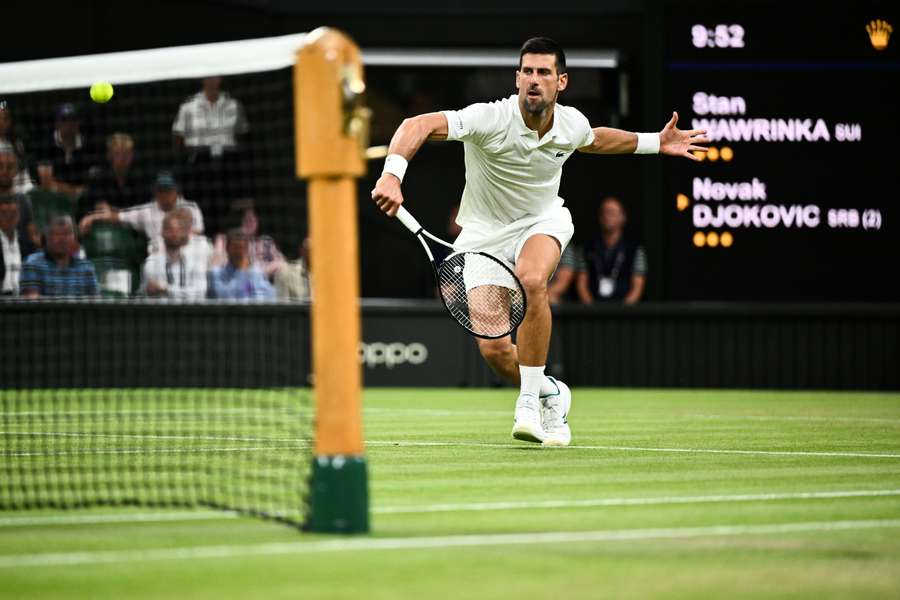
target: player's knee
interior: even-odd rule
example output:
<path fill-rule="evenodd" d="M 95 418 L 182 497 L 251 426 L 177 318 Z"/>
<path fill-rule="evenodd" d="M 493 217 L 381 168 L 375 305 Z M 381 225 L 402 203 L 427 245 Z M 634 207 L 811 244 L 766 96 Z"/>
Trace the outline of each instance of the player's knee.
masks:
<path fill-rule="evenodd" d="M 478 341 L 479 349 L 484 359 L 490 363 L 501 362 L 512 353 L 512 343 L 508 340 L 491 340 L 481 339 Z"/>
<path fill-rule="evenodd" d="M 524 272 L 519 274 L 519 278 L 528 297 L 547 295 L 547 279 L 541 274 L 537 272 Z"/>

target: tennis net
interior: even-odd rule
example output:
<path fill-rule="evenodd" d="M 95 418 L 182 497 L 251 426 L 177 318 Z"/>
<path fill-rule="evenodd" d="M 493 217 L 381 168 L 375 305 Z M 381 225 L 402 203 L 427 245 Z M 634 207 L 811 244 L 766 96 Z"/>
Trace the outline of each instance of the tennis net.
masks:
<path fill-rule="evenodd" d="M 162 305 L 136 301 L 6 303 L 0 308 L 3 348 L 14 349 L 3 360 L 0 400 L 0 509 L 69 508 L 109 505 L 218 508 L 274 519 L 301 527 L 305 518 L 311 448 L 311 423 L 308 393 L 297 386 L 304 369 L 306 313 L 297 307 L 275 307 Z"/>

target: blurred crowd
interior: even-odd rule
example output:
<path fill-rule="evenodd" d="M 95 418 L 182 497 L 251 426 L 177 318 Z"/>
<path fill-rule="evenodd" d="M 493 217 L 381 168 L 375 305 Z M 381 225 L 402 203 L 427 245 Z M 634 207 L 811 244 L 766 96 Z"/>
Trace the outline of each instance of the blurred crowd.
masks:
<path fill-rule="evenodd" d="M 204 78 L 201 89 L 181 104 L 171 126 L 175 163 L 171 168 L 149 173 L 136 162 L 136 141 L 128 132 L 116 132 L 102 140 L 90 140 L 82 130 L 79 107 L 65 102 L 56 108 L 53 129 L 33 143 L 14 120 L 14 107 L 0 100 L 0 276 L 3 295 L 29 298 L 86 296 L 171 298 L 180 300 L 227 299 L 253 300 L 308 299 L 311 292 L 307 242 L 295 249 L 298 259 L 288 261 L 272 237 L 260 232 L 260 220 L 241 154 L 243 140 L 250 128 L 241 102 L 222 89 L 221 77 Z M 104 150 L 94 149 L 98 141 Z"/>

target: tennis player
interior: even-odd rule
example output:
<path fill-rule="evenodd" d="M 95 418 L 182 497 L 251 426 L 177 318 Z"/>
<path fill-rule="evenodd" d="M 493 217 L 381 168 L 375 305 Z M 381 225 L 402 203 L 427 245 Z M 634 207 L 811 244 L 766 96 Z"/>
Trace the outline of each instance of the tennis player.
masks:
<path fill-rule="evenodd" d="M 454 245 L 460 249 L 487 252 L 509 263 L 522 283 L 527 297 L 527 313 L 517 332 L 517 344 L 513 344 L 510 336 L 495 340 L 477 339 L 481 355 L 499 375 L 520 386 L 512 435 L 516 439 L 552 446 L 567 446 L 572 438 L 567 416 L 572 402 L 571 392 L 566 384 L 544 374 L 551 332 L 551 316 L 546 285 L 574 231 L 570 212 L 558 195 L 562 165 L 576 151 L 597 154 L 665 154 L 699 160 L 691 152 L 706 150 L 700 144 L 708 143 L 705 130 L 677 130 L 677 112 L 659 133 L 634 133 L 606 127 L 593 127 L 579 110 L 556 103 L 568 83 L 564 50 L 550 38 L 531 38 L 522 45 L 515 81 L 518 94 L 494 102 L 473 104 L 463 109 L 424 114 L 404 120 L 392 138 L 382 174 L 370 194 L 381 210 L 394 217 L 403 200 L 401 185 L 409 162 L 426 139 L 463 141 L 467 180 L 456 222 L 463 228 Z"/>

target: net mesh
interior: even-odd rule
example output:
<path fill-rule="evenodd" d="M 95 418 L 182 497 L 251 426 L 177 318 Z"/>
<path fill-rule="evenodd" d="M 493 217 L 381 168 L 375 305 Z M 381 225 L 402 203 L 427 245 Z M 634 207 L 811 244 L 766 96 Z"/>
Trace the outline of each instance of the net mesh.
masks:
<path fill-rule="evenodd" d="M 510 269 L 491 256 L 482 253 L 462 252 L 450 255 L 439 265 L 438 274 L 440 294 L 449 312 L 467 330 L 481 337 L 495 338 L 507 335 L 519 325 L 525 316 L 526 306 L 525 294 L 519 282 Z"/>
<path fill-rule="evenodd" d="M 0 399 L 0 509 L 67 508 L 108 505 L 220 508 L 265 517 L 300 526 L 305 521 L 307 480 L 311 455 L 308 393 L 298 387 L 298 375 L 306 372 L 296 338 L 309 326 L 297 311 L 227 306 L 209 308 L 120 303 L 7 303 L 2 307 L 4 347 L 18 347 L 3 360 Z"/>
<path fill-rule="evenodd" d="M 216 507 L 269 517 L 297 525 L 304 521 L 310 452 L 311 410 L 307 400 L 308 320 L 305 304 L 267 304 L 276 299 L 309 299 L 309 286 L 303 247 L 305 232 L 305 189 L 294 174 L 293 69 L 282 68 L 217 77 L 215 57 L 177 48 L 190 61 L 209 66 L 206 73 L 192 65 L 190 78 L 171 68 L 172 79 L 119 84 L 107 67 L 129 68 L 130 55 L 78 58 L 73 69 L 112 81 L 116 88 L 111 102 L 92 103 L 87 86 L 46 90 L 46 68 L 31 87 L 20 69 L 18 92 L 0 95 L 6 131 L 0 130 L 0 160 L 17 163 L 11 191 L 0 180 L 0 196 L 14 195 L 22 253 L 21 269 L 7 268 L 0 308 L 0 336 L 4 349 L 0 373 L 0 509 L 113 505 Z M 71 273 L 57 272 L 50 262 L 29 265 L 29 247 L 81 261 Z M 75 222 L 74 239 L 56 248 L 42 232 L 61 215 Z M 52 301 L 26 303 L 13 298 L 28 293 L 55 297 Z M 71 299 L 94 290 L 105 299 Z M 98 285 L 71 286 L 94 277 Z"/>

